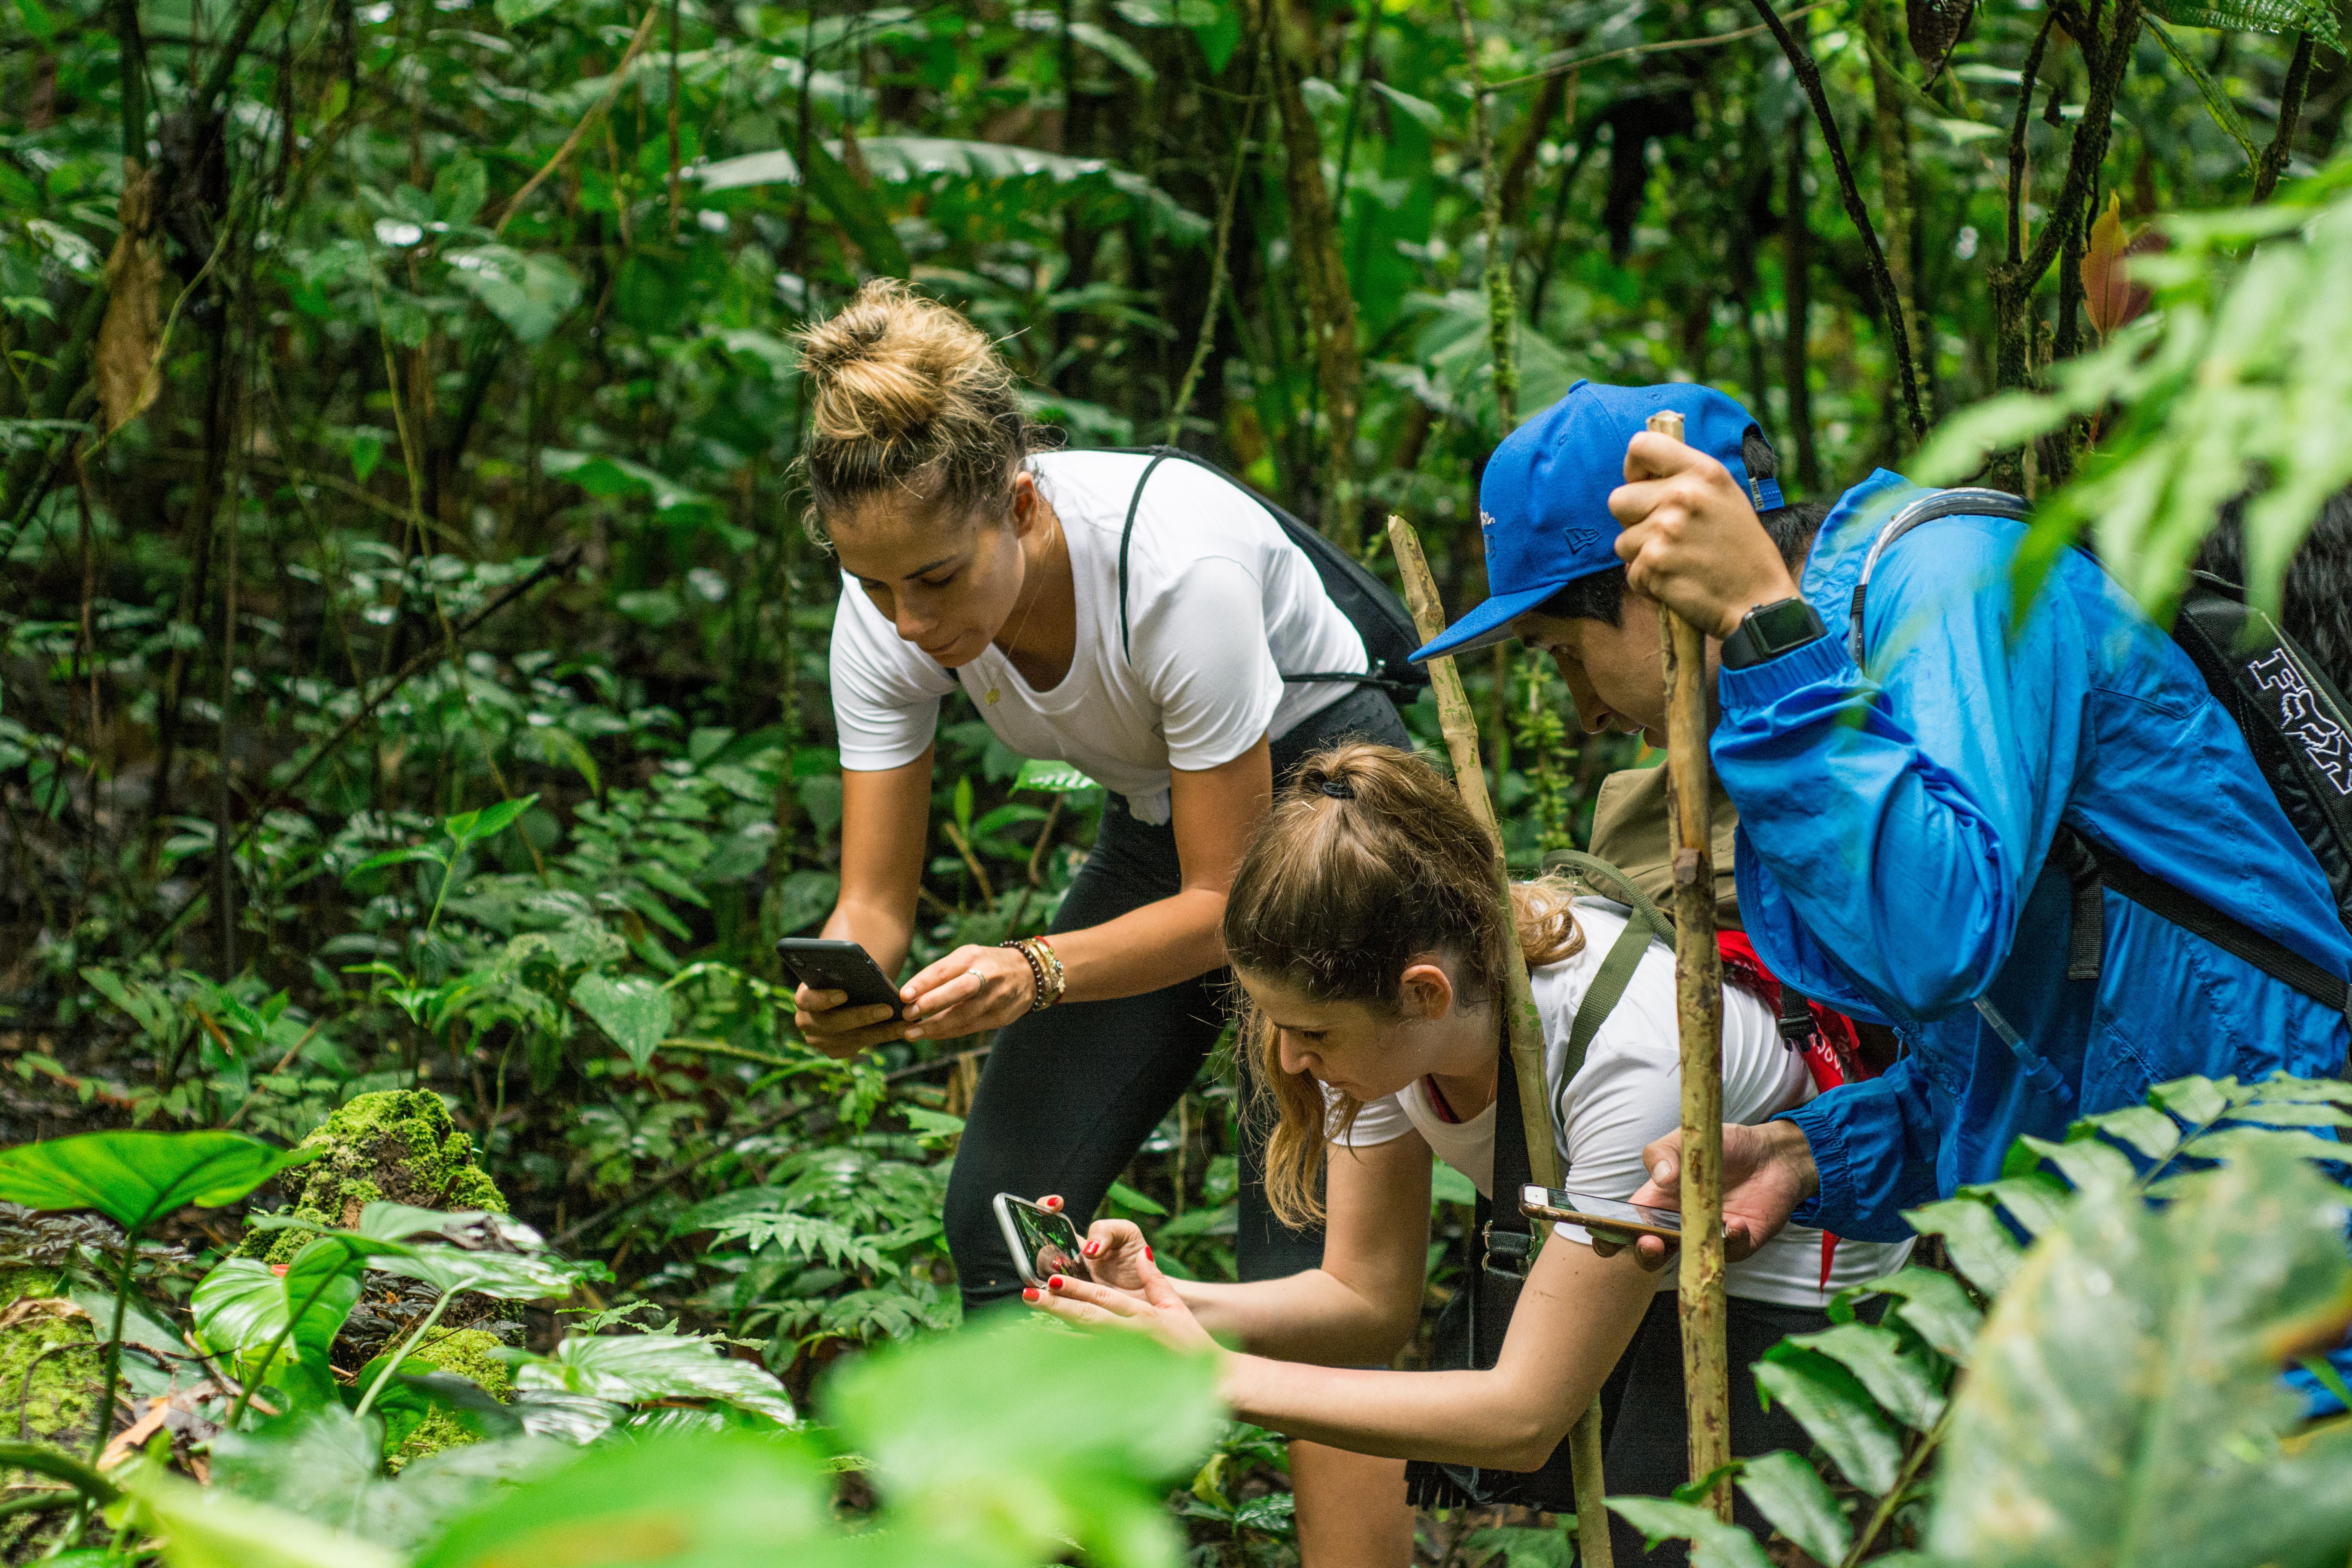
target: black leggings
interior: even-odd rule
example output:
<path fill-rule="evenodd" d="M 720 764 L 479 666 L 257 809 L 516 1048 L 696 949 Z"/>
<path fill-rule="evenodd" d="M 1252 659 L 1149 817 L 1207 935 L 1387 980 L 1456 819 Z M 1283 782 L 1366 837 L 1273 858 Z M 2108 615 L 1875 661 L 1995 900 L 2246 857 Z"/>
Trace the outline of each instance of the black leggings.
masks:
<path fill-rule="evenodd" d="M 999 1191 L 1028 1197 L 1057 1193 L 1082 1228 L 1115 1179 L 1194 1079 L 1224 1027 L 1223 994 L 1230 972 L 1221 969 L 1163 989 L 1135 996 L 1068 1005 L 1026 1016 L 997 1032 L 953 1163 L 943 1223 L 968 1313 L 1011 1296 L 1023 1285 L 992 1210 Z M 1105 806 L 1096 842 L 1050 928 L 1055 933 L 1096 926 L 1180 891 L 1181 878 L 1172 826 L 1142 825 L 1115 795 Z M 1322 1232 L 1290 1230 L 1275 1221 L 1262 1186 L 1262 1151 L 1243 1139 L 1236 1262 L 1244 1279 L 1279 1278 L 1320 1266 Z M 1410 748 L 1412 742 L 1393 706 L 1378 689 L 1364 688 L 1302 721 L 1271 746 L 1277 788 L 1309 753 L 1350 738 Z"/>
<path fill-rule="evenodd" d="M 1641 1326 L 1602 1388 L 1605 1484 L 1609 1495 L 1665 1496 L 1689 1479 L 1686 1408 L 1676 1293 L 1669 1290 L 1656 1293 Z M 1727 1315 L 1730 1454 L 1748 1458 L 1779 1448 L 1809 1453 L 1812 1440 L 1783 1406 L 1763 1409 L 1751 1369 L 1769 1349 L 1789 1335 L 1822 1331 L 1831 1325 L 1825 1311 L 1730 1297 Z M 1688 1542 L 1674 1540 L 1645 1554 L 1642 1532 L 1612 1512 L 1611 1528 L 1615 1561 L 1645 1568 L 1679 1568 L 1688 1562 Z M 1743 1493 L 1734 1488 L 1735 1521 L 1764 1540 L 1769 1526 Z"/>

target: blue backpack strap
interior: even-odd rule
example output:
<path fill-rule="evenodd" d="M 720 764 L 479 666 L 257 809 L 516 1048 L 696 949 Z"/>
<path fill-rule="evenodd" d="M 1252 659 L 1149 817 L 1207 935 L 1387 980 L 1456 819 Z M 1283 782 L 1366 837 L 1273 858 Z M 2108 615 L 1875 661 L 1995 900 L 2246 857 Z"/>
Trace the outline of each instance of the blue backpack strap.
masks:
<path fill-rule="evenodd" d="M 1156 468 L 1171 456 L 1181 455 L 1164 449 L 1156 450 L 1141 474 L 1132 493 L 1123 526 L 1118 561 L 1118 580 L 1122 654 L 1131 662 L 1128 608 L 1129 574 L 1129 563 L 1132 535 L 1144 489 Z"/>
<path fill-rule="evenodd" d="M 1921 523 L 1953 515 L 1981 515 L 2024 521 L 2030 513 L 2029 502 L 2013 493 L 1983 488 L 1958 488 L 1928 492 L 1905 506 L 1885 523 L 1869 550 L 1852 596 L 1850 610 L 1849 651 L 1857 668 L 1864 662 L 1864 614 L 1868 585 L 1879 559 L 1895 542 Z"/>

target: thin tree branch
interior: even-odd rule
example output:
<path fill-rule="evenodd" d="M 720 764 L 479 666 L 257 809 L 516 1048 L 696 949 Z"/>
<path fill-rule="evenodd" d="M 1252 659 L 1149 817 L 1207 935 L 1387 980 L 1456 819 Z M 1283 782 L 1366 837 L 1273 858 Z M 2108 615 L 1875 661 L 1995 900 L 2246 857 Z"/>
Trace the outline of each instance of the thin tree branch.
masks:
<path fill-rule="evenodd" d="M 1843 138 L 1816 67 L 1808 51 L 1797 42 L 1769 0 L 1751 0 L 1753 6 L 1774 37 L 1806 94 L 1823 135 L 1835 171 L 1845 212 L 1863 240 L 1869 271 L 1895 350 L 1897 374 L 1915 439 L 1925 437 L 1927 425 L 1918 395 L 1918 380 L 1901 299 L 1895 287 L 1877 234 L 1861 196 L 1843 144 Z M 2136 0 L 2123 0 L 2137 16 Z"/>
<path fill-rule="evenodd" d="M 555 153 L 508 202 L 492 233 L 499 238 L 528 197 L 569 160 L 584 136 L 604 115 L 625 83 L 628 69 L 650 39 L 656 19 L 662 14 L 658 5 L 649 5 L 620 62 L 610 74 L 605 89 Z"/>
<path fill-rule="evenodd" d="M 1212 279 L 1193 352 L 1171 407 L 1166 440 L 1171 445 L 1180 444 L 1183 420 L 1206 361 L 1213 348 L 1220 301 L 1229 276 L 1229 247 L 1238 192 L 1245 170 L 1266 60 L 1267 41 L 1262 37 L 1254 63 L 1251 92 L 1244 109 L 1232 172 L 1221 201 L 1214 239 Z"/>
<path fill-rule="evenodd" d="M 2264 204 L 2273 194 L 2291 156 L 2294 137 L 2307 91 L 2314 61 L 2315 45 L 2312 34 L 2306 30 L 2299 37 L 2282 91 L 2276 132 L 2256 162 L 2252 203 Z"/>
<path fill-rule="evenodd" d="M 1769 30 L 1769 24 L 1761 24 L 1707 37 L 1646 43 L 1580 56 L 1561 56 L 1536 71 L 1484 85 L 1488 92 L 1496 92 L 1568 73 L 1596 63 L 1646 55 L 1703 47 L 1757 36 Z M 1833 0 L 1815 0 L 1783 15 L 1784 19 L 1795 19 L 1832 4 Z"/>

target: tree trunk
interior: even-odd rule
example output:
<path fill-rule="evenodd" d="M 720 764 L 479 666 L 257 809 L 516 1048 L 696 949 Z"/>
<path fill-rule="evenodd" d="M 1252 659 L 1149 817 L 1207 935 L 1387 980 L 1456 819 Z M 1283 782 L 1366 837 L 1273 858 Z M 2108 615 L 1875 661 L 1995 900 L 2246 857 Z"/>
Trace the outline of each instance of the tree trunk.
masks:
<path fill-rule="evenodd" d="M 1354 447 L 1360 412 L 1361 366 L 1357 344 L 1355 307 L 1342 258 L 1332 198 L 1324 176 L 1319 132 L 1303 95 L 1302 81 L 1315 65 L 1310 19 L 1294 16 L 1285 0 L 1254 0 L 1255 22 L 1269 37 L 1269 73 L 1285 145 L 1285 187 L 1289 208 L 1291 246 L 1317 375 L 1325 458 L 1317 521 L 1323 534 L 1352 553 L 1360 548 L 1362 535 Z"/>

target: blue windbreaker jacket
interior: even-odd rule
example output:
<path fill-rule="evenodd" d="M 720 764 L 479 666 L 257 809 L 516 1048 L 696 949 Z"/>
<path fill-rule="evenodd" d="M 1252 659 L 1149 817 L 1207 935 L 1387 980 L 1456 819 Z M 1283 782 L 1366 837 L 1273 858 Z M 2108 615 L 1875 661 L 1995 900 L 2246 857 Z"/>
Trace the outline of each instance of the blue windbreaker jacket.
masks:
<path fill-rule="evenodd" d="M 1807 994 L 1895 1027 L 1909 1049 L 1883 1078 L 1832 1089 L 1794 1112 L 1821 1168 L 1822 1192 L 1794 1220 L 1865 1240 L 1908 1235 L 1899 1211 L 1998 1176 L 2004 1153 L 2021 1133 L 2057 1139 L 2074 1116 L 2139 1103 L 2153 1085 L 2185 1075 L 2334 1075 L 2347 1061 L 2347 1019 L 2109 889 L 2103 968 L 2096 983 L 2065 980 L 2072 889 L 2044 860 L 2062 821 L 2341 976 L 2352 973 L 2352 948 L 2317 864 L 2288 824 L 2237 730 L 2185 655 L 2087 555 L 2067 551 L 2019 625 L 2010 577 L 2023 525 L 1982 516 L 1943 519 L 1911 531 L 1877 563 L 1865 605 L 1865 672 L 1850 658 L 1845 633 L 1853 588 L 1877 527 L 1913 487 L 1883 469 L 1844 495 L 1819 535 L 1801 584 L 1832 635 L 1760 666 L 1722 671 L 1712 758 L 1739 816 L 1736 872 L 1747 932 L 1771 970 Z M 1971 1005 L 1985 997 L 2023 1039 L 2014 1053 Z M 2050 1063 L 2074 1103 L 2032 1082 L 2021 1054 Z"/>

